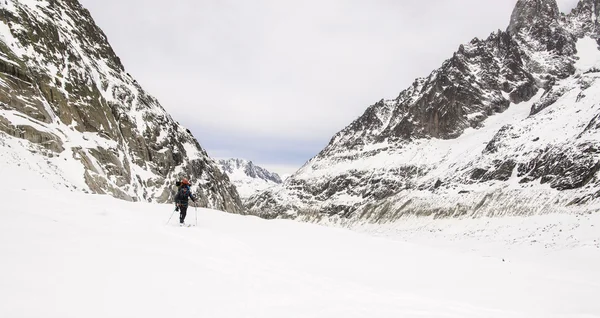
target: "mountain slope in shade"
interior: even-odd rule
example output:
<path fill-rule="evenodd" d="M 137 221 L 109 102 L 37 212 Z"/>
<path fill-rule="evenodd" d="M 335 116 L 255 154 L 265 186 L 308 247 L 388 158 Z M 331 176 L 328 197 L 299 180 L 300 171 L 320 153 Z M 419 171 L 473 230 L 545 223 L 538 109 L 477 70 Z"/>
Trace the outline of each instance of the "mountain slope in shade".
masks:
<path fill-rule="evenodd" d="M 280 177 L 277 173 L 273 173 L 261 167 L 254 165 L 252 161 L 241 159 L 229 159 L 225 160 L 219 160 L 219 164 L 223 172 L 227 174 L 237 189 L 242 199 L 245 199 L 255 194 L 268 188 L 283 183 Z"/>
<path fill-rule="evenodd" d="M 524 215 L 555 212 L 600 211 L 600 145 L 600 53 L 598 49 L 600 0 L 584 0 L 568 15 L 560 14 L 555 0 L 520 0 L 515 7 L 508 30 L 494 32 L 486 39 L 473 39 L 470 43 L 461 45 L 455 54 L 427 77 L 418 79 L 395 99 L 381 101 L 369 107 L 362 116 L 334 136 L 328 146 L 279 187 L 267 190 L 250 198 L 246 203 L 251 213 L 270 218 L 285 217 L 316 220 L 387 222 L 406 216 L 460 217 L 465 216 Z"/>
<path fill-rule="evenodd" d="M 32 156 L 46 157 L 44 171 L 53 171 L 62 177 L 61 186 L 93 193 L 108 194 L 124 200 L 166 202 L 172 199 L 174 182 L 183 177 L 191 179 L 203 205 L 232 212 L 242 212 L 242 205 L 234 186 L 202 148 L 190 132 L 173 120 L 156 99 L 147 93 L 127 72 L 110 46 L 106 37 L 87 11 L 76 0 L 0 0 L 0 139 L 6 145 L 13 138 L 23 139 L 18 145 L 29 150 Z"/>

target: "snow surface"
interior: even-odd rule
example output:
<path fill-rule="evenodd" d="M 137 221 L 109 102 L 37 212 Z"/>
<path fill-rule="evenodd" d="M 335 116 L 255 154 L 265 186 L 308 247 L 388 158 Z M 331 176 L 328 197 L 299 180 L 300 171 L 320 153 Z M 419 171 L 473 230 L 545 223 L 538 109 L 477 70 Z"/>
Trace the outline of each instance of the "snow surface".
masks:
<path fill-rule="evenodd" d="M 265 190 L 278 184 L 268 181 L 263 179 L 250 177 L 243 173 L 243 171 L 236 170 L 232 173 L 228 173 L 230 180 L 234 183 L 241 198 L 248 198 L 255 194 Z"/>
<path fill-rule="evenodd" d="M 265 220 L 204 209 L 190 210 L 186 221 L 198 227 L 179 228 L 175 217 L 165 226 L 173 209 L 171 205 L 125 202 L 103 195 L 87 195 L 70 189 L 55 172 L 40 170 L 44 159 L 35 155 L 28 159 L 10 143 L 24 141 L 8 139 L 3 141 L 6 152 L 0 153 L 0 300 L 0 317 L 387 317 L 600 317 L 600 245 L 600 215 L 550 215 L 528 218 L 443 220 L 417 219 L 401 224 L 374 227 L 364 226 L 354 229 L 382 237 L 284 220 Z"/>
<path fill-rule="evenodd" d="M 495 249 L 486 256 L 458 251 L 454 248 L 439 249 L 411 243 L 375 238 L 346 231 L 287 221 L 268 221 L 202 209 L 198 211 L 198 227 L 186 228 L 164 224 L 171 212 L 169 205 L 132 204 L 105 197 L 51 191 L 33 191 L 12 187 L 2 191 L 4 205 L 0 217 L 0 254 L 4 256 L 0 268 L 0 297 L 4 300 L 0 306 L 0 315 L 6 317 L 277 317 L 600 317 L 600 275 L 594 266 L 600 265 L 599 249 L 590 249 L 587 262 L 580 264 L 575 252 L 568 250 L 539 255 L 535 261 L 506 258 Z M 194 223 L 194 210 L 187 220 Z"/>
<path fill-rule="evenodd" d="M 577 55 L 578 59 L 574 66 L 579 70 L 583 72 L 587 71 L 592 68 L 600 68 L 600 50 L 598 50 L 598 45 L 596 41 L 587 35 L 585 38 L 579 39 L 576 46 L 577 50 Z"/>

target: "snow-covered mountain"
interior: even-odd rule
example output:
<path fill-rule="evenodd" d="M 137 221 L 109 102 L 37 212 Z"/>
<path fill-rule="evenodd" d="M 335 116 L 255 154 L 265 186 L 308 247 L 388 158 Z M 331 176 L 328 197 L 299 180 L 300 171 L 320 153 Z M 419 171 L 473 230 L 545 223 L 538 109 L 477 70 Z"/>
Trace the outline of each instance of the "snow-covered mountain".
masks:
<path fill-rule="evenodd" d="M 226 160 L 219 160 L 219 164 L 221 168 L 229 177 L 236 187 L 239 194 L 242 199 L 245 199 L 259 192 L 271 187 L 283 183 L 280 177 L 277 173 L 273 173 L 261 167 L 256 165 L 251 161 L 243 159 L 228 159 Z"/>
<path fill-rule="evenodd" d="M 461 45 L 451 58 L 427 77 L 418 79 L 394 99 L 382 100 L 367 108 L 364 114 L 334 136 L 328 146 L 280 186 L 255 195 L 246 202 L 250 212 L 267 218 L 284 217 L 318 220 L 386 222 L 409 216 L 453 217 L 470 216 L 522 215 L 558 212 L 600 211 L 600 52 L 597 47 L 600 34 L 600 0 L 582 0 L 570 14 L 561 14 L 555 0 L 518 0 L 507 30 L 494 32 L 486 39 L 474 39 L 469 43 Z"/>
<path fill-rule="evenodd" d="M 125 200 L 167 202 L 173 194 L 172 186 L 178 178 L 189 177 L 204 206 L 240 213 L 243 207 L 235 188 L 187 129 L 175 122 L 154 97 L 148 94 L 126 71 L 101 30 L 94 22 L 88 11 L 75 0 L 0 0 L 0 144 L 3 152 L 12 153 L 17 158 L 22 152 L 7 147 L 27 149 L 30 156 L 43 157 L 42 161 L 34 167 L 39 173 L 60 176 L 59 186 L 95 193 L 108 194 Z"/>

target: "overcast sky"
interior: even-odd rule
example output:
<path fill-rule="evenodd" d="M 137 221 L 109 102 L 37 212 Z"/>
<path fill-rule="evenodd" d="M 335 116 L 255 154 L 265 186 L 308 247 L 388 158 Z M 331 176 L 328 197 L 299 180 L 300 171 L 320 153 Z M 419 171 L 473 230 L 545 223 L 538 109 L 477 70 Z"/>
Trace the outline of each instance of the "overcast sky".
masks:
<path fill-rule="evenodd" d="M 249 159 L 262 166 L 283 174 L 293 172 L 327 145 L 332 136 L 362 114 L 367 107 L 383 98 L 394 98 L 417 77 L 426 76 L 452 55 L 461 43 L 466 43 L 474 37 L 486 38 L 493 30 L 506 29 L 516 0 L 269 0 L 81 0 L 105 33 L 126 68 L 148 92 L 157 97 L 165 109 L 179 122 L 190 129 L 210 155 L 216 158 L 232 157 Z M 559 0 L 562 11 L 570 10 L 578 0 Z"/>

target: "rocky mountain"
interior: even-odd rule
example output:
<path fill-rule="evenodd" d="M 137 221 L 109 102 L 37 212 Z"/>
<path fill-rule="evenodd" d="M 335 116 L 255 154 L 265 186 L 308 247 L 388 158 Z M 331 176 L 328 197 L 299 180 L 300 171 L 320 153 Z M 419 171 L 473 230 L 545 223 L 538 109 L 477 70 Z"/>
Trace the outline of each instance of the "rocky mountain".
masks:
<path fill-rule="evenodd" d="M 254 165 L 252 161 L 241 159 L 230 159 L 226 160 L 219 160 L 219 164 L 223 172 L 227 174 L 236 187 L 242 199 L 246 199 L 259 192 L 271 187 L 283 183 L 280 177 L 277 173 L 273 173 L 259 166 Z"/>
<path fill-rule="evenodd" d="M 381 100 L 367 108 L 365 113 L 333 137 L 328 146 L 280 186 L 255 195 L 246 202 L 250 212 L 267 218 L 297 218 L 303 220 L 341 222 L 387 222 L 413 216 L 446 217 L 466 217 L 600 211 L 600 63 L 599 38 L 600 0 L 582 0 L 570 14 L 561 14 L 555 0 L 518 0 L 507 30 L 494 32 L 486 39 L 474 39 L 469 43 L 461 45 L 451 58 L 427 77 L 417 79 L 395 99 Z"/>
<path fill-rule="evenodd" d="M 13 151 L 14 139 L 20 139 L 19 146 L 28 149 L 32 155 L 46 157 L 46 166 L 37 168 L 43 173 L 53 173 L 64 177 L 60 185 L 81 191 L 111 195 L 125 200 L 138 201 L 167 202 L 173 194 L 172 185 L 181 177 L 188 177 L 205 206 L 233 212 L 242 212 L 242 205 L 236 190 L 227 177 L 201 147 L 190 132 L 173 120 L 156 99 L 147 93 L 125 69 L 100 28 L 94 22 L 88 11 L 77 0 L 1 0 L 0 5 L 0 146 L 6 151 Z"/>

